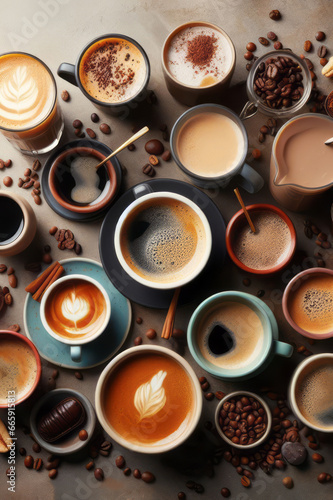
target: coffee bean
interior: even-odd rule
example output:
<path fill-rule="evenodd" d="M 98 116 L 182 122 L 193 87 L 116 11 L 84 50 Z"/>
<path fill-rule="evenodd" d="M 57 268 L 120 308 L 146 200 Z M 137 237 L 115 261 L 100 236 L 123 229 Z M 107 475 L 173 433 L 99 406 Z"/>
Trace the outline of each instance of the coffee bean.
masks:
<path fill-rule="evenodd" d="M 317 450 L 319 447 L 320 446 L 316 443 L 311 443 L 311 442 L 308 444 L 309 448 L 310 448 L 314 450 Z"/>
<path fill-rule="evenodd" d="M 186 334 L 186 332 L 184 330 L 176 328 L 174 328 L 172 333 L 172 337 L 176 339 L 180 339 L 184 337 Z"/>
<path fill-rule="evenodd" d="M 292 489 L 294 485 L 293 481 L 291 477 L 288 476 L 286 477 L 282 480 L 283 485 L 288 489 Z"/>
<path fill-rule="evenodd" d="M 265 135 L 260 132 L 259 131 L 258 138 L 259 142 L 262 143 L 265 141 Z"/>
<path fill-rule="evenodd" d="M 87 440 L 88 436 L 87 430 L 83 429 L 79 431 L 79 438 L 82 442 L 83 441 Z"/>
<path fill-rule="evenodd" d="M 149 159 L 149 163 L 154 166 L 160 165 L 159 164 L 159 159 L 154 155 L 150 155 Z"/>
<path fill-rule="evenodd" d="M 75 119 L 72 124 L 75 129 L 81 129 L 83 125 L 81 120 L 77 119 Z"/>
<path fill-rule="evenodd" d="M 320 59 L 321 58 L 325 58 L 325 57 L 327 53 L 327 47 L 323 45 L 321 45 L 318 49 L 317 53 Z"/>
<path fill-rule="evenodd" d="M 209 389 L 210 385 L 208 381 L 204 381 L 206 382 L 201 383 L 201 388 L 203 391 L 207 391 Z"/>
<path fill-rule="evenodd" d="M 42 466 L 43 466 L 43 462 L 41 458 L 38 458 L 34 460 L 33 468 L 38 471 L 41 470 Z"/>
<path fill-rule="evenodd" d="M 34 461 L 32 456 L 31 455 L 27 455 L 24 460 L 24 464 L 26 468 L 31 469 L 33 466 Z"/>
<path fill-rule="evenodd" d="M 4 295 L 4 300 L 6 305 L 8 306 L 12 305 L 13 299 L 11 294 L 9 293 L 8 293 Z"/>
<path fill-rule="evenodd" d="M 332 478 L 333 477 L 329 474 L 325 473 L 320 473 L 317 477 L 317 479 L 319 483 L 323 483 L 330 482 Z"/>
<path fill-rule="evenodd" d="M 94 131 L 90 128 L 86 128 L 86 132 L 89 137 L 95 139 L 96 137 L 96 135 Z"/>
<path fill-rule="evenodd" d="M 271 19 L 275 21 L 279 20 L 281 17 L 280 11 L 275 9 L 273 10 L 269 13 L 270 20 Z"/>
<path fill-rule="evenodd" d="M 328 59 L 324 58 L 321 58 L 320 61 L 321 66 L 325 66 L 328 62 Z"/>
<path fill-rule="evenodd" d="M 25 456 L 26 454 L 26 449 L 22 447 L 22 448 L 19 449 L 19 453 L 21 456 Z"/>
<path fill-rule="evenodd" d="M 246 70 L 249 71 L 250 71 L 253 65 L 252 63 L 247 63 L 246 66 Z"/>
<path fill-rule="evenodd" d="M 186 494 L 183 492 L 179 492 L 177 496 L 178 500 L 186 500 Z"/>
<path fill-rule="evenodd" d="M 111 129 L 109 125 L 105 123 L 102 123 L 99 128 L 102 133 L 108 135 L 111 133 Z"/>
<path fill-rule="evenodd" d="M 274 49 L 277 50 L 281 50 L 283 47 L 281 42 L 280 41 L 276 41 L 274 44 Z"/>
<path fill-rule="evenodd" d="M 218 400 L 222 400 L 225 395 L 225 393 L 221 391 L 217 391 L 215 392 L 215 396 Z"/>
<path fill-rule="evenodd" d="M 126 467 L 123 471 L 124 475 L 129 476 L 131 473 L 131 469 L 128 467 Z"/>
<path fill-rule="evenodd" d="M 314 453 L 312 456 L 312 460 L 317 463 L 322 463 L 324 460 L 323 456 L 318 453 Z"/>
<path fill-rule="evenodd" d="M 275 41 L 277 39 L 277 35 L 273 32 L 271 31 L 267 33 L 267 38 L 272 41 Z"/>
<path fill-rule="evenodd" d="M 210 392 L 207 393 L 206 392 L 204 396 L 206 400 L 211 401 L 213 400 L 215 396 L 214 397 L 214 393 Z"/>
<path fill-rule="evenodd" d="M 37 159 L 35 160 L 34 161 L 32 166 L 32 170 L 35 171 L 39 170 L 39 169 L 41 166 L 41 164 L 39 160 Z"/>
<path fill-rule="evenodd" d="M 141 317 L 137 317 L 136 319 L 136 323 L 138 324 L 142 324 L 143 321 Z"/>
<path fill-rule="evenodd" d="M 42 258 L 43 262 L 47 264 L 51 264 L 52 260 L 53 260 L 51 255 L 49 253 L 45 253 Z"/>
<path fill-rule="evenodd" d="M 155 330 L 151 328 L 147 330 L 146 335 L 150 340 L 155 339 L 157 334 Z"/>
<path fill-rule="evenodd" d="M 134 469 L 133 474 L 133 476 L 137 479 L 141 479 L 141 473 L 138 469 Z"/>
<path fill-rule="evenodd" d="M 8 330 L 15 332 L 18 332 L 16 333 L 20 332 L 20 325 L 18 324 L 12 324 L 14 325 L 10 325 L 8 328 Z"/>
<path fill-rule="evenodd" d="M 15 274 L 10 274 L 8 277 L 8 282 L 11 288 L 16 288 L 17 286 L 17 279 Z"/>
<path fill-rule="evenodd" d="M 247 488 L 251 486 L 251 481 L 248 477 L 244 476 L 242 476 L 241 480 L 241 484 L 245 487 Z"/>
<path fill-rule="evenodd" d="M 312 44 L 310 40 L 306 40 L 304 43 L 304 51 L 309 52 L 312 48 Z"/>
<path fill-rule="evenodd" d="M 150 163 L 148 163 L 142 167 L 142 172 L 146 175 L 150 177 L 154 177 L 156 173 L 155 169 L 154 169 Z"/>
<path fill-rule="evenodd" d="M 57 477 L 58 473 L 57 469 L 52 469 L 50 470 L 48 475 L 50 479 L 55 479 Z"/>
<path fill-rule="evenodd" d="M 8 168 L 11 167 L 12 163 L 11 159 L 8 160 L 3 162 L 4 163 L 4 167 Z"/>
<path fill-rule="evenodd" d="M 306 58 L 304 59 L 308 67 L 308 68 L 310 71 L 313 70 L 313 64 L 310 59 Z"/>
<path fill-rule="evenodd" d="M 83 375 L 82 374 L 80 371 L 75 371 L 74 376 L 75 374 L 75 376 L 78 380 L 82 380 L 83 379 Z"/>
<path fill-rule="evenodd" d="M 100 446 L 100 450 L 109 451 L 112 449 L 112 443 L 106 440 L 105 441 L 104 440 Z"/>
<path fill-rule="evenodd" d="M 75 245 L 74 250 L 76 254 L 76 255 L 80 255 L 82 251 L 82 248 L 80 244 L 76 242 Z"/>
<path fill-rule="evenodd" d="M 79 129 L 75 129 L 74 132 L 76 136 L 80 138 L 84 138 L 85 136 L 85 134 L 83 133 L 81 128 L 77 128 Z"/>
<path fill-rule="evenodd" d="M 67 102 L 70 98 L 69 92 L 67 90 L 63 90 L 61 94 L 61 97 L 63 101 Z"/>
<path fill-rule="evenodd" d="M 246 50 L 250 52 L 254 52 L 256 49 L 257 48 L 255 43 L 251 42 L 249 42 L 246 46 Z"/>
<path fill-rule="evenodd" d="M 253 59 L 253 53 L 250 51 L 249 51 L 244 54 L 244 58 L 249 61 Z"/>
<path fill-rule="evenodd" d="M 9 176 L 7 176 L 3 178 L 3 184 L 7 187 L 11 187 L 13 183 L 13 179 Z"/>
<path fill-rule="evenodd" d="M 36 453 L 40 453 L 41 449 L 40 445 L 38 443 L 34 443 L 32 447 L 33 451 Z"/>
<path fill-rule="evenodd" d="M 284 460 L 285 458 L 289 464 L 293 465 L 300 465 L 306 461 L 308 453 L 306 449 L 302 443 L 296 442 L 286 442 L 281 446 L 281 450 Z"/>
<path fill-rule="evenodd" d="M 230 490 L 227 488 L 222 488 L 221 490 L 221 494 L 224 498 L 228 498 L 231 494 Z"/>
<path fill-rule="evenodd" d="M 133 151 L 137 148 L 136 147 L 134 143 L 132 143 L 128 145 L 127 148 L 129 151 Z"/>
<path fill-rule="evenodd" d="M 99 121 L 99 117 L 96 113 L 92 113 L 91 116 L 91 118 L 92 122 L 97 123 Z"/>
<path fill-rule="evenodd" d="M 258 149 L 253 149 L 252 152 L 252 157 L 255 159 L 259 159 L 261 156 L 261 151 Z"/>
<path fill-rule="evenodd" d="M 49 233 L 50 235 L 54 235 L 58 230 L 59 229 L 55 226 L 53 226 L 49 231 Z"/>
<path fill-rule="evenodd" d="M 118 455 L 120 456 L 117 456 L 115 460 L 115 464 L 118 468 L 122 468 L 124 467 L 126 462 L 125 461 L 124 457 L 122 455 Z"/>
<path fill-rule="evenodd" d="M 265 135 L 268 134 L 269 130 L 267 126 L 265 125 L 264 125 L 260 128 L 260 132 Z"/>
<path fill-rule="evenodd" d="M 143 337 L 139 336 L 135 338 L 134 341 L 134 345 L 137 346 L 138 346 L 142 344 L 142 338 Z"/>
<path fill-rule="evenodd" d="M 92 460 L 88 462 L 85 466 L 85 467 L 87 470 L 91 470 L 94 466 L 94 461 Z"/>
<path fill-rule="evenodd" d="M 142 473 L 141 478 L 143 481 L 147 483 L 151 483 L 155 481 L 155 477 L 151 472 L 147 471 Z"/>
<path fill-rule="evenodd" d="M 99 468 L 96 468 L 94 471 L 94 475 L 96 479 L 96 480 L 101 481 L 104 479 L 104 473 L 103 469 Z"/>
<path fill-rule="evenodd" d="M 149 140 L 145 145 L 145 150 L 146 150 L 148 154 L 160 156 L 164 151 L 164 147 L 162 143 L 162 142 L 157 139 L 151 139 L 153 140 Z"/>
<path fill-rule="evenodd" d="M 259 37 L 258 40 L 262 45 L 267 46 L 269 45 L 269 41 L 265 38 L 263 37 Z"/>
<path fill-rule="evenodd" d="M 260 298 L 264 296 L 265 295 L 265 291 L 263 290 L 259 290 L 257 293 L 257 297 Z"/>
<path fill-rule="evenodd" d="M 40 196 L 39 195 L 35 195 L 33 196 L 34 202 L 38 205 L 40 205 L 42 201 Z"/>
<path fill-rule="evenodd" d="M 0 264 L 0 273 L 3 273 L 7 270 L 7 266 L 4 264 Z"/>
<path fill-rule="evenodd" d="M 169 150 L 165 150 L 162 154 L 161 156 L 164 161 L 169 161 L 171 157 L 171 152 Z"/>
<path fill-rule="evenodd" d="M 315 36 L 316 40 L 318 41 L 322 41 L 324 40 L 326 35 L 325 34 L 324 32 L 320 31 L 318 31 Z"/>

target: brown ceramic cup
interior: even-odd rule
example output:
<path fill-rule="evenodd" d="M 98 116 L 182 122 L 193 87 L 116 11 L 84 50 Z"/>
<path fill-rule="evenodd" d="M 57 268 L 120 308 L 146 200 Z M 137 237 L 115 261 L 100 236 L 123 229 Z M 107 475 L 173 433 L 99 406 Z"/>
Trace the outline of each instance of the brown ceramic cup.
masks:
<path fill-rule="evenodd" d="M 234 251 L 234 244 L 239 228 L 247 223 L 243 210 L 239 210 L 231 219 L 228 224 L 226 231 L 226 244 L 228 253 L 233 262 L 241 269 L 249 273 L 261 275 L 267 275 L 279 272 L 286 266 L 289 264 L 296 250 L 296 232 L 293 224 L 289 217 L 281 210 L 273 205 L 265 204 L 254 204 L 249 206 L 245 206 L 250 215 L 257 212 L 264 211 L 270 211 L 278 215 L 287 225 L 289 229 L 291 237 L 291 243 L 288 251 L 282 260 L 275 266 L 269 269 L 253 269 L 247 266 L 238 259 Z"/>
<path fill-rule="evenodd" d="M 71 173 L 71 162 L 78 157 L 86 157 L 91 156 L 100 161 L 104 160 L 106 156 L 92 147 L 79 146 L 68 149 L 62 153 L 56 158 L 51 166 L 48 180 L 51 193 L 57 202 L 66 209 L 76 213 L 85 214 L 95 213 L 107 207 L 116 196 L 118 189 L 118 183 L 115 168 L 110 160 L 100 167 L 97 171 L 100 181 L 101 194 L 92 203 L 78 203 L 71 199 L 71 190 L 75 185 L 75 181 Z"/>

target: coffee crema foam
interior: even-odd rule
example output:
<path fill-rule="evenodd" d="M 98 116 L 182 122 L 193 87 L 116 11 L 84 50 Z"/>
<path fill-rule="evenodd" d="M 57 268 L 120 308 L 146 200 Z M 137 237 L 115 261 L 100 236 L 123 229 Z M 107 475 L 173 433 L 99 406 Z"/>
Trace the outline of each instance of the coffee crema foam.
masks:
<path fill-rule="evenodd" d="M 251 212 L 251 218 L 257 232 L 253 233 L 245 219 L 243 226 L 235 228 L 235 238 L 233 244 L 233 250 L 238 260 L 251 269 L 260 270 L 268 270 L 275 267 L 284 261 L 290 249 L 291 243 L 291 234 L 287 223 L 277 214 L 269 210 L 257 212 Z"/>
<path fill-rule="evenodd" d="M 37 60 L 27 55 L 21 54 L 8 54 L 0 57 L 0 126 L 8 129 L 21 130 L 27 128 L 32 128 L 40 123 L 48 116 L 51 111 L 55 101 L 55 89 L 53 81 L 47 69 Z"/>
<path fill-rule="evenodd" d="M 203 315 L 196 329 L 198 346 L 203 357 L 209 362 L 217 367 L 229 370 L 234 370 L 246 367 L 253 363 L 262 352 L 264 340 L 264 329 L 261 320 L 254 310 L 247 305 L 240 302 L 232 301 L 226 301 L 215 305 Z M 215 326 L 221 326 L 230 336 L 232 340 L 232 345 L 230 350 L 224 354 L 215 354 L 211 349 L 209 345 L 209 337 Z"/>
<path fill-rule="evenodd" d="M 30 347 L 23 341 L 19 340 L 13 340 L 8 337 L 1 335 L 0 340 L 0 405 L 6 405 L 8 401 L 8 391 L 15 391 L 15 396 L 17 401 L 23 398 L 30 392 L 35 382 L 37 374 L 37 362 L 34 354 Z"/>
<path fill-rule="evenodd" d="M 186 430 L 194 412 L 194 392 L 191 380 L 182 366 L 174 359 L 158 354 L 143 354 L 139 356 L 133 356 L 121 363 L 110 376 L 105 386 L 102 403 L 105 416 L 115 431 L 126 440 L 134 444 L 149 446 L 158 446 L 169 443 L 180 437 Z"/>
<path fill-rule="evenodd" d="M 74 279 L 61 283 L 52 290 L 46 301 L 45 308 L 45 318 L 50 328 L 57 334 L 65 338 L 74 340 L 88 337 L 93 335 L 100 329 L 104 322 L 106 317 L 106 305 L 104 297 L 101 291 L 92 283 L 78 279 Z"/>
<path fill-rule="evenodd" d="M 333 431 L 333 401 L 332 397 L 333 391 L 333 364 L 332 360 L 326 359 L 315 361 L 300 377 L 296 386 L 296 390 L 295 394 L 298 407 L 304 418 L 312 424 L 325 430 L 329 430 Z"/>
<path fill-rule="evenodd" d="M 205 249 L 205 229 L 199 216 L 188 206 L 178 200 L 160 198 L 147 201 L 134 209 L 127 217 L 122 227 L 120 238 L 121 251 L 126 262 L 137 275 L 154 282 L 169 283 L 180 280 L 193 272 L 193 268 L 199 264 Z"/>
<path fill-rule="evenodd" d="M 172 76 L 183 84 L 195 87 L 206 87 L 222 80 L 230 70 L 232 63 L 232 53 L 230 45 L 224 35 L 219 31 L 210 27 L 202 26 L 194 26 L 185 28 L 177 33 L 170 42 L 167 53 L 167 66 Z M 207 64 L 195 65 L 188 59 L 188 44 L 198 37 L 212 37 L 214 44 L 214 53 L 212 58 Z"/>
<path fill-rule="evenodd" d="M 290 291 L 288 301 L 288 307 L 290 315 L 293 320 L 299 327 L 308 332 L 316 334 L 333 332 L 333 275 L 317 274 L 310 275 L 300 283 L 297 289 Z"/>

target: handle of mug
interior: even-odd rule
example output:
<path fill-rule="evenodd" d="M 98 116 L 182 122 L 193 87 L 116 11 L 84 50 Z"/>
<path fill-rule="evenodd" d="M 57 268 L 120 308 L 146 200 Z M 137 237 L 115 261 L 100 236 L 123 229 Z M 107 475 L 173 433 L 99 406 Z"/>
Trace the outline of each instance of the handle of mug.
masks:
<path fill-rule="evenodd" d="M 262 188 L 264 184 L 264 180 L 252 167 L 245 163 L 242 168 L 238 174 L 240 175 L 239 182 L 240 186 L 244 188 L 248 192 L 252 194 L 258 192 Z"/>
<path fill-rule="evenodd" d="M 57 74 L 62 78 L 72 84 L 76 86 L 78 86 L 75 75 L 75 67 L 73 64 L 67 63 L 62 63 L 59 67 L 57 71 Z"/>
<path fill-rule="evenodd" d="M 274 350 L 275 354 L 285 357 L 291 357 L 292 353 L 293 355 L 294 348 L 289 344 L 284 342 L 278 341 L 275 340 L 273 346 L 274 344 Z"/>
<path fill-rule="evenodd" d="M 143 183 L 138 185 L 133 188 L 133 192 L 135 199 L 137 199 L 147 194 L 154 192 L 153 189 L 147 184 Z"/>
<path fill-rule="evenodd" d="M 258 111 L 257 107 L 253 102 L 249 101 L 248 101 L 243 108 L 239 116 L 239 117 L 241 120 L 245 120 L 250 118 L 254 116 Z"/>
<path fill-rule="evenodd" d="M 71 357 L 74 362 L 80 362 L 81 360 L 81 355 L 82 349 L 81 351 L 81 346 L 70 346 L 70 353 Z"/>

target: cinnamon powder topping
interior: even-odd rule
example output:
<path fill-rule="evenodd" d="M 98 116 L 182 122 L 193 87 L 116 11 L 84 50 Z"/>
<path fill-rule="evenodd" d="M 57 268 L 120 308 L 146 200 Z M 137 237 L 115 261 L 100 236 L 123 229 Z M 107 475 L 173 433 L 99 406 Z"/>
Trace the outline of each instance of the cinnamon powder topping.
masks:
<path fill-rule="evenodd" d="M 191 40 L 187 40 L 187 52 L 186 59 L 194 65 L 197 66 L 207 66 L 211 62 L 214 55 L 216 51 L 217 45 L 217 38 L 213 35 L 209 35 L 199 34 Z"/>

